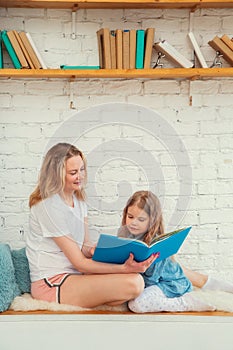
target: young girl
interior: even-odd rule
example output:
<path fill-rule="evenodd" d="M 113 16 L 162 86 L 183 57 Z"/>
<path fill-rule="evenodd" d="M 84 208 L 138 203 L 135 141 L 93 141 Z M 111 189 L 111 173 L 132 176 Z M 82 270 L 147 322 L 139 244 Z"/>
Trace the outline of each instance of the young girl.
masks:
<path fill-rule="evenodd" d="M 142 274 L 146 287 L 140 296 L 133 300 L 129 301 L 128 305 L 131 310 L 138 313 L 147 312 L 172 311 L 195 311 L 214 310 L 213 306 L 204 303 L 198 300 L 189 293 L 192 289 L 192 284 L 184 274 L 179 264 L 171 257 L 152 265 Z M 132 195 L 128 201 L 123 211 L 122 226 L 119 231 L 118 236 L 139 239 L 149 244 L 155 236 L 164 235 L 164 229 L 163 220 L 160 202 L 156 196 L 149 191 L 138 191 Z"/>
<path fill-rule="evenodd" d="M 46 155 L 41 168 L 38 184 L 35 190 L 30 197 L 29 204 L 31 209 L 30 214 L 30 230 L 26 240 L 26 251 L 29 262 L 31 281 L 31 293 L 34 298 L 43 300 L 75 305 L 83 307 L 94 307 L 102 304 L 117 305 L 136 297 L 144 290 L 144 283 L 141 275 L 155 260 L 157 256 L 152 256 L 143 262 L 137 264 L 132 255 L 122 264 L 109 264 L 96 262 L 91 259 L 93 249 L 89 242 L 87 219 L 87 208 L 85 202 L 84 186 L 86 181 L 86 163 L 82 152 L 72 145 L 65 143 L 59 143 L 51 148 Z"/>

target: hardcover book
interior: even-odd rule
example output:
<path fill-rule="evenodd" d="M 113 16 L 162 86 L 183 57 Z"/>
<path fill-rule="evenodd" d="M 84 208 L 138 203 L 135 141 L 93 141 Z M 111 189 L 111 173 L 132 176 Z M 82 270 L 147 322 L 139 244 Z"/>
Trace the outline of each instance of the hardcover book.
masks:
<path fill-rule="evenodd" d="M 6 29 L 1 32 L 2 43 L 3 42 L 10 57 L 14 66 L 14 68 L 19 69 L 23 68 L 19 60 L 11 43 L 8 37 Z"/>
<path fill-rule="evenodd" d="M 144 50 L 145 34 L 145 30 L 137 30 L 136 33 L 136 68 L 139 69 L 143 69 L 144 63 Z"/>
<path fill-rule="evenodd" d="M 224 59 L 231 65 L 233 65 L 233 51 L 228 47 L 222 39 L 217 36 L 215 36 L 212 40 L 207 43 L 216 51 L 219 51 L 223 56 Z"/>
<path fill-rule="evenodd" d="M 146 30 L 145 39 L 145 48 L 144 65 L 144 69 L 149 69 L 151 66 L 151 62 L 152 52 L 154 41 L 155 32 L 155 28 L 149 28 Z"/>
<path fill-rule="evenodd" d="M 135 260 L 139 262 L 145 260 L 154 253 L 159 253 L 159 257 L 157 258 L 155 262 L 158 262 L 177 253 L 177 252 L 183 243 L 191 229 L 191 227 L 187 227 L 166 234 L 161 236 L 156 237 L 149 246 L 145 242 L 134 239 L 123 238 L 111 235 L 103 234 L 100 235 L 93 257 L 93 260 L 101 262 L 122 264 L 126 261 L 132 252 Z"/>
<path fill-rule="evenodd" d="M 208 66 L 203 55 L 199 46 L 193 33 L 191 32 L 189 32 L 188 35 L 189 38 L 194 50 L 196 56 L 199 62 L 201 67 L 204 68 L 208 68 Z"/>
<path fill-rule="evenodd" d="M 189 60 L 183 55 L 173 46 L 165 40 L 161 40 L 163 41 L 154 44 L 155 49 L 159 52 L 163 53 L 164 54 L 166 58 L 168 58 L 172 61 L 180 65 L 181 67 L 186 68 L 192 68 L 194 63 Z"/>

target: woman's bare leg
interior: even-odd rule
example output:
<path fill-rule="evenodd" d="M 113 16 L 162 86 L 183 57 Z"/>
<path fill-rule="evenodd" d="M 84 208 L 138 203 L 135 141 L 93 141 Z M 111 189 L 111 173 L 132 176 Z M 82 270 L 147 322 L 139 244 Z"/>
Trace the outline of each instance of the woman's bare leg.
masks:
<path fill-rule="evenodd" d="M 61 286 L 60 295 L 60 299 L 61 303 L 74 305 L 91 308 L 104 304 L 113 305 L 118 305 L 135 298 L 144 290 L 144 282 L 142 276 L 139 274 L 107 274 L 105 275 L 72 275 L 67 278 Z"/>

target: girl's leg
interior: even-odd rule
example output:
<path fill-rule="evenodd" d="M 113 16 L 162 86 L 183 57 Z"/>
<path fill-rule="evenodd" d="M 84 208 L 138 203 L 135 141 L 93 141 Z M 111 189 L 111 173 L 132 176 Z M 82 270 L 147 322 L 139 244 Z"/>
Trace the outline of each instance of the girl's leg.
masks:
<path fill-rule="evenodd" d="M 140 296 L 133 300 L 129 301 L 128 306 L 130 310 L 137 313 L 152 312 L 161 312 L 165 311 L 170 312 L 198 311 L 211 311 L 215 310 L 215 307 L 204 302 L 199 299 L 194 297 L 191 293 L 187 293 L 180 297 L 170 298 L 166 297 L 164 293 L 163 293 L 158 286 L 152 286 L 145 288 L 143 292 Z"/>
<path fill-rule="evenodd" d="M 136 297 L 144 290 L 144 282 L 142 276 L 139 274 L 113 274 L 99 275 L 70 275 L 61 286 L 60 293 L 60 303 L 75 305 L 90 308 L 104 304 L 113 305 L 118 305 Z"/>

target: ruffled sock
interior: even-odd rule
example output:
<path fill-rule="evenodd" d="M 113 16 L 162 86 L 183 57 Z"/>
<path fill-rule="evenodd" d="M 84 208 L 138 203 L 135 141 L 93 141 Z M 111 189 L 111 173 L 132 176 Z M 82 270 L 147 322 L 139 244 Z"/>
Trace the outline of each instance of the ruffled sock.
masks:
<path fill-rule="evenodd" d="M 151 286 L 144 289 L 143 293 L 135 299 L 128 302 L 128 306 L 130 310 L 136 313 L 157 312 L 161 312 L 165 311 L 170 312 L 198 311 L 214 311 L 215 307 L 203 301 L 198 298 L 193 296 L 192 293 L 187 293 L 180 297 L 170 298 L 166 297 L 166 295 L 162 292 L 160 288 L 156 286 Z"/>
<path fill-rule="evenodd" d="M 218 290 L 233 293 L 233 283 L 227 281 L 221 280 L 220 280 L 210 277 L 209 276 L 207 281 L 202 288 L 204 290 Z"/>

